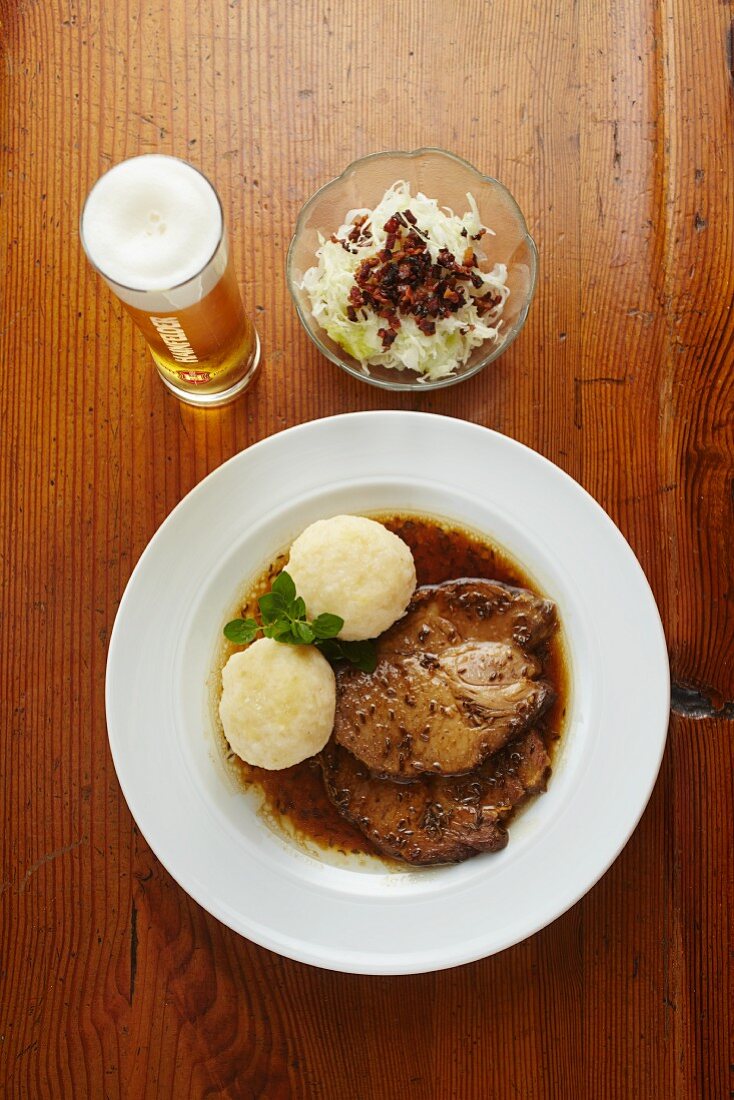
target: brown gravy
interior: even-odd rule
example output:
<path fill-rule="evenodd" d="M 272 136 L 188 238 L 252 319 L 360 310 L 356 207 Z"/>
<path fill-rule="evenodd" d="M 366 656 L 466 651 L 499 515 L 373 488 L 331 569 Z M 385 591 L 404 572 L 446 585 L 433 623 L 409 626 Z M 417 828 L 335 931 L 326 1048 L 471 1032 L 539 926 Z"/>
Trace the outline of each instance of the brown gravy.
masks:
<path fill-rule="evenodd" d="M 246 764 L 232 753 L 225 741 L 227 757 L 240 782 L 247 788 L 256 787 L 262 792 L 264 814 L 280 828 L 296 837 L 345 854 L 369 854 L 389 863 L 395 862 L 378 854 L 364 835 L 338 814 L 326 796 L 317 762 L 312 758 L 290 768 L 279 771 L 269 771 Z M 518 564 L 489 541 L 446 522 L 412 515 L 381 514 L 374 516 L 405 541 L 413 553 L 419 585 L 471 577 L 497 580 L 542 594 Z M 562 639 L 558 630 L 541 656 L 546 676 L 557 692 L 556 702 L 542 724 L 547 750 L 551 756 L 564 726 L 568 702 L 568 672 Z M 254 615 L 258 596 L 269 589 L 272 580 L 284 566 L 287 559 L 282 554 L 263 573 L 235 614 Z M 229 646 L 222 658 L 222 666 L 235 647 Z"/>

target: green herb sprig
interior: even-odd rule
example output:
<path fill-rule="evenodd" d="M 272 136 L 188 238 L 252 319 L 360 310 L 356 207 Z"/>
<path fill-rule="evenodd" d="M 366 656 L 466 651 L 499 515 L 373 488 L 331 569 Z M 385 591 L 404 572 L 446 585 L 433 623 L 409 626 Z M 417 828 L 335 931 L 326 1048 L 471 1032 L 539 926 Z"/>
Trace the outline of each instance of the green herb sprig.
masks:
<path fill-rule="evenodd" d="M 362 671 L 371 672 L 376 668 L 377 655 L 374 641 L 341 641 L 337 636 L 345 621 L 337 615 L 324 613 L 308 621 L 304 599 L 297 596 L 295 583 L 287 572 L 283 571 L 276 577 L 269 592 L 259 598 L 258 602 L 262 623 L 253 618 L 238 618 L 227 623 L 223 631 L 228 640 L 239 645 L 249 645 L 260 633 L 281 643 L 295 645 L 315 645 L 330 662 L 348 661 Z"/>

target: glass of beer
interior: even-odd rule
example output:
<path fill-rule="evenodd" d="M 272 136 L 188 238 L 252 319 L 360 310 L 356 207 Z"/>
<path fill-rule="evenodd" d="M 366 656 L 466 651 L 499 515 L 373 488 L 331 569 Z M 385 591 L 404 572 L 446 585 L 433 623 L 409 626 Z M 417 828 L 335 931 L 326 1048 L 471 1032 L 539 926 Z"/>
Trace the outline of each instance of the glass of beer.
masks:
<path fill-rule="evenodd" d="M 182 401 L 200 407 L 222 406 L 241 394 L 255 376 L 261 354 L 256 329 L 245 314 L 229 251 L 221 203 L 213 186 L 203 174 L 187 162 L 166 155 L 146 154 L 119 163 L 102 176 L 89 193 L 82 212 L 80 234 L 87 257 L 125 307 L 145 337 L 163 383 Z"/>

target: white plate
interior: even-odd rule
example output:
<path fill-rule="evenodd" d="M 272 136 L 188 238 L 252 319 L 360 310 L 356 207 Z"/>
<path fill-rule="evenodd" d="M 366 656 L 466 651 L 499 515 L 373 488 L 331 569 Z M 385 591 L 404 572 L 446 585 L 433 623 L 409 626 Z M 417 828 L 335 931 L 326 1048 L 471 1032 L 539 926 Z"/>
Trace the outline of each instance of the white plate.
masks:
<path fill-rule="evenodd" d="M 508 947 L 544 927 L 582 897 L 610 865 L 631 835 L 651 794 L 664 748 L 669 710 L 669 669 L 661 623 L 649 586 L 629 546 L 607 515 L 577 483 L 540 455 L 499 434 L 459 420 L 410 412 L 366 412 L 312 422 L 263 440 L 214 471 L 177 506 L 150 542 L 132 575 L 119 608 L 109 650 L 106 697 L 109 738 L 117 773 L 131 811 L 155 854 L 185 890 L 215 917 L 258 944 L 300 961 L 347 972 L 393 974 L 431 971 L 478 959 Z M 269 828 L 252 799 L 233 783 L 218 751 L 210 715 L 210 677 L 222 626 L 245 583 L 312 520 L 334 514 L 392 509 L 449 517 L 494 538 L 518 559 L 558 606 L 571 656 L 571 704 L 567 730 L 549 787 L 511 826 L 508 848 L 452 867 L 394 873 L 370 857 L 343 862 L 320 858 Z"/>

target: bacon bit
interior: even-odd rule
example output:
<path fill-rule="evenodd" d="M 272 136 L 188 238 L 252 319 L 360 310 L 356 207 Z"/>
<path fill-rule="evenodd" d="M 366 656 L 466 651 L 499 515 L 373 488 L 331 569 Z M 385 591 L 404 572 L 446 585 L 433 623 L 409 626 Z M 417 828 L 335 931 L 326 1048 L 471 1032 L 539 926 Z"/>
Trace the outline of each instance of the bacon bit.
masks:
<path fill-rule="evenodd" d="M 372 240 L 372 233 L 367 215 L 360 215 L 354 219 L 353 226 L 346 239 L 359 247 L 363 247 Z"/>
<path fill-rule="evenodd" d="M 488 290 L 487 294 L 474 298 L 474 302 L 480 317 L 487 313 L 493 310 L 502 302 L 502 295 Z"/>

